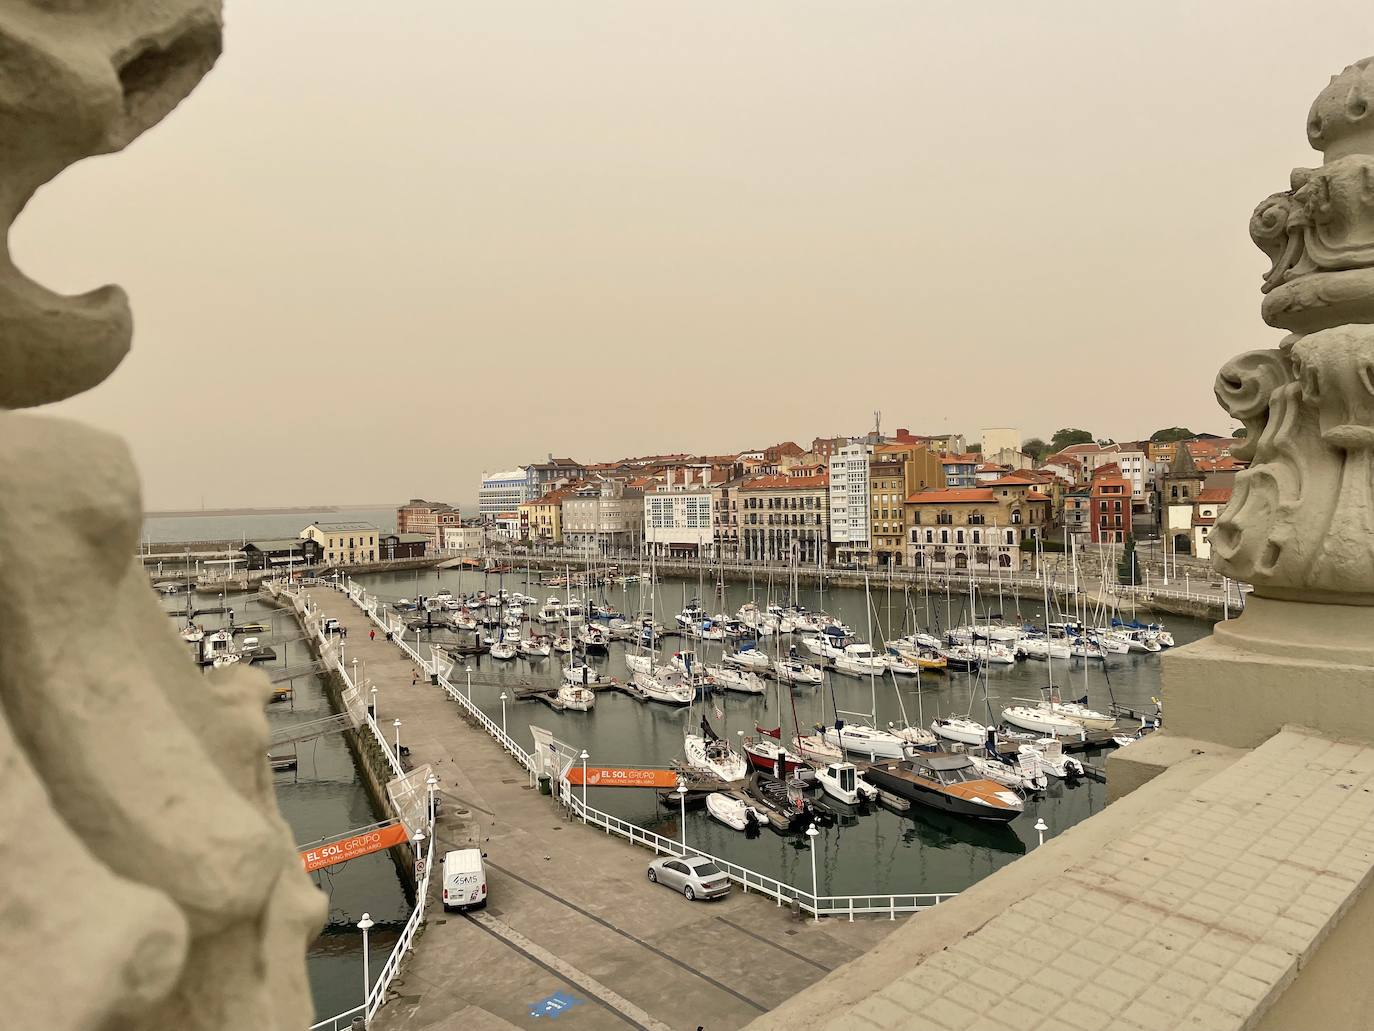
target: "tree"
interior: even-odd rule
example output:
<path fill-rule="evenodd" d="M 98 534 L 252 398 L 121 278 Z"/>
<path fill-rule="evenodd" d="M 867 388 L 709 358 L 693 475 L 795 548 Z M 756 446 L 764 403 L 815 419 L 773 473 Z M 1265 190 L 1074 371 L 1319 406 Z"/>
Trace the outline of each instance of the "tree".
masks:
<path fill-rule="evenodd" d="M 1045 455 L 1049 453 L 1049 446 L 1043 439 L 1036 437 L 1026 439 L 1022 443 L 1021 450 L 1026 454 L 1033 458 L 1037 461 L 1041 461 Z"/>
<path fill-rule="evenodd" d="M 1142 582 L 1142 572 L 1136 559 L 1135 541 L 1133 535 L 1127 534 L 1124 541 L 1122 556 L 1118 566 L 1118 581 L 1123 584 L 1134 585 Z"/>
<path fill-rule="evenodd" d="M 1171 443 L 1193 438 L 1196 434 L 1188 428 L 1176 426 L 1157 430 L 1150 436 L 1149 440 L 1154 443 Z"/>
<path fill-rule="evenodd" d="M 1094 435 L 1086 430 L 1074 428 L 1061 428 L 1055 432 L 1051 439 L 1049 446 L 1052 452 L 1056 453 L 1071 445 L 1090 443 L 1094 442 Z"/>

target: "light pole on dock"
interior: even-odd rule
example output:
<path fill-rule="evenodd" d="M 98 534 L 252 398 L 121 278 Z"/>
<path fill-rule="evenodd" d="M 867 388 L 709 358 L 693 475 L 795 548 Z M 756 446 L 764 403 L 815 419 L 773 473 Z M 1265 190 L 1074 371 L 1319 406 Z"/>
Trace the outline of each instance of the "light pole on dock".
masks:
<path fill-rule="evenodd" d="M 402 723 L 399 717 L 394 719 L 393 726 L 395 733 L 395 751 L 397 764 L 399 765 L 401 760 L 400 741 L 400 730 Z"/>
<path fill-rule="evenodd" d="M 467 687 L 467 697 L 469 702 L 471 702 L 472 694 L 472 688 L 471 677 L 473 672 L 473 668 L 469 663 L 465 668 Z"/>
<path fill-rule="evenodd" d="M 1044 842 L 1044 838 L 1045 832 L 1049 829 L 1042 817 L 1039 817 L 1035 823 L 1034 828 L 1038 834 L 1038 844 L 1042 846 Z"/>
<path fill-rule="evenodd" d="M 813 914 L 814 922 L 819 922 L 818 883 L 816 861 L 816 839 L 820 834 L 814 822 L 806 829 L 810 854 L 813 888 Z"/>
<path fill-rule="evenodd" d="M 379 714 L 378 705 L 378 689 L 374 684 L 371 689 L 372 713 L 374 721 L 378 718 Z"/>
<path fill-rule="evenodd" d="M 364 913 L 356 926 L 361 930 L 363 938 L 362 950 L 363 954 L 363 978 L 364 982 L 363 1005 L 363 1012 L 365 1023 L 367 1019 L 367 1010 L 371 987 L 369 964 L 369 929 L 375 925 L 368 913 Z"/>
<path fill-rule="evenodd" d="M 583 821 L 585 825 L 587 821 L 586 808 L 587 810 L 587 761 L 589 757 L 588 752 L 583 748 L 580 755 L 582 776 L 582 787 Z"/>
<path fill-rule="evenodd" d="M 358 660 L 356 656 L 351 660 L 352 668 L 352 686 L 356 687 L 359 683 L 358 678 Z"/>
<path fill-rule="evenodd" d="M 502 707 L 502 731 L 504 736 L 508 736 L 507 731 L 507 716 L 506 707 L 507 695 L 503 690 L 500 696 L 500 700 Z"/>
<path fill-rule="evenodd" d="M 428 791 L 429 819 L 429 823 L 432 829 L 436 819 L 435 796 L 439 780 L 432 771 L 426 779 L 426 784 Z"/>
<path fill-rule="evenodd" d="M 687 846 L 685 816 L 685 801 L 688 791 L 685 779 L 679 779 L 677 790 L 680 803 L 680 822 L 681 844 L 684 856 L 686 856 Z"/>
<path fill-rule="evenodd" d="M 419 882 L 423 879 L 425 866 L 425 854 L 423 848 L 425 837 L 424 829 L 417 829 L 412 839 L 415 868 L 415 876 L 418 888 Z"/>

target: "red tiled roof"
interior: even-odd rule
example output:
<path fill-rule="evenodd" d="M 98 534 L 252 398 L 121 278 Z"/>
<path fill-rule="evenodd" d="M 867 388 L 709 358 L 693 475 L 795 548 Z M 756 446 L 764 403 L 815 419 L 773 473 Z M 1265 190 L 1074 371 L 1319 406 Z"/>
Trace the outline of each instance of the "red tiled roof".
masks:
<path fill-rule="evenodd" d="M 1207 517 L 1195 515 L 1191 523 L 1195 526 L 1207 526 L 1215 524 L 1216 520 L 1216 517 Z"/>
<path fill-rule="evenodd" d="M 949 454 L 942 457 L 942 464 L 977 464 L 979 456 L 971 453 L 963 454 Z"/>
<path fill-rule="evenodd" d="M 1195 499 L 1196 503 L 1217 503 L 1224 504 L 1230 501 L 1233 491 L 1229 488 L 1205 488 L 1196 495 Z"/>
<path fill-rule="evenodd" d="M 1023 496 L 1023 500 L 1030 501 L 1045 501 L 1047 502 L 1051 500 L 1049 497 L 1036 491 L 1029 491 Z"/>
<path fill-rule="evenodd" d="M 829 479 L 828 473 L 822 475 L 797 477 L 784 475 L 768 475 L 751 478 L 741 485 L 739 489 L 744 490 L 812 489 L 828 487 Z"/>
<path fill-rule="evenodd" d="M 995 498 L 992 489 L 985 488 L 963 488 L 929 489 L 912 494 L 907 499 L 908 504 L 937 504 L 994 502 Z"/>

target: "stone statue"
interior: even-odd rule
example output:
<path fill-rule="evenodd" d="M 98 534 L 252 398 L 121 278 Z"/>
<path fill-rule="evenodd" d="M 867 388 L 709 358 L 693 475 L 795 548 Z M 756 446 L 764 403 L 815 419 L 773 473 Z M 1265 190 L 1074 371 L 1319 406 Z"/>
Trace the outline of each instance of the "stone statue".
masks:
<path fill-rule="evenodd" d="M 0 264 L 0 827 L 0 970 L 5 971 L 5 1026 L 51 1030 L 255 1028 L 299 1031 L 312 1017 L 303 953 L 324 919 L 324 900 L 305 877 L 273 797 L 263 708 L 270 688 L 264 676 L 236 666 L 204 677 L 190 662 L 135 556 L 143 513 L 136 471 L 122 442 L 74 423 L 7 411 L 66 398 L 97 384 L 120 362 L 129 345 L 132 323 L 122 290 L 108 286 L 79 297 L 62 297 L 22 277 L 5 255 Z M 217 0 L 105 0 L 92 6 L 51 0 L 0 0 L 0 210 L 5 231 L 36 189 L 82 157 L 119 150 L 171 111 L 212 66 L 220 51 L 221 14 Z M 78 585 L 60 629 L 52 603 L 53 585 Z"/>
<path fill-rule="evenodd" d="M 1307 138 L 1324 156 L 1322 167 L 1294 169 L 1289 191 L 1272 195 L 1256 207 L 1250 226 L 1252 238 L 1274 263 L 1264 277 L 1262 313 L 1267 324 L 1290 331 L 1277 349 L 1248 352 L 1225 364 L 1214 387 L 1221 406 L 1247 427 L 1247 443 L 1235 453 L 1253 464 L 1236 477 L 1233 499 L 1217 523 L 1212 539 L 1213 563 L 1223 574 L 1255 584 L 1257 594 L 1275 599 L 1374 604 L 1374 294 L 1374 57 L 1347 66 L 1318 96 L 1308 117 Z"/>

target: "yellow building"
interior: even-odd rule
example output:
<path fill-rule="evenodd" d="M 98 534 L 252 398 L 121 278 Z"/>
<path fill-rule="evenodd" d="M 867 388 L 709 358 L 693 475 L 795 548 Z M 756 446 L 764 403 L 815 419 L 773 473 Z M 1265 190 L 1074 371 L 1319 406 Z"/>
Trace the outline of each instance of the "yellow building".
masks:
<path fill-rule="evenodd" d="M 519 506 L 521 526 L 526 538 L 537 544 L 552 545 L 561 544 L 563 540 L 561 512 L 563 500 L 572 494 L 572 487 L 562 487 L 551 491 L 531 501 L 523 503 Z"/>
<path fill-rule="evenodd" d="M 321 545 L 323 559 L 329 565 L 352 565 L 378 561 L 378 526 L 364 522 L 321 522 L 312 524 L 300 532 L 300 537 L 314 540 Z"/>
<path fill-rule="evenodd" d="M 944 488 L 946 482 L 941 458 L 919 443 L 894 443 L 876 446 L 869 462 L 870 518 L 870 553 L 872 563 L 878 566 L 892 565 L 901 566 L 907 559 L 906 536 L 906 498 L 920 490 Z"/>

